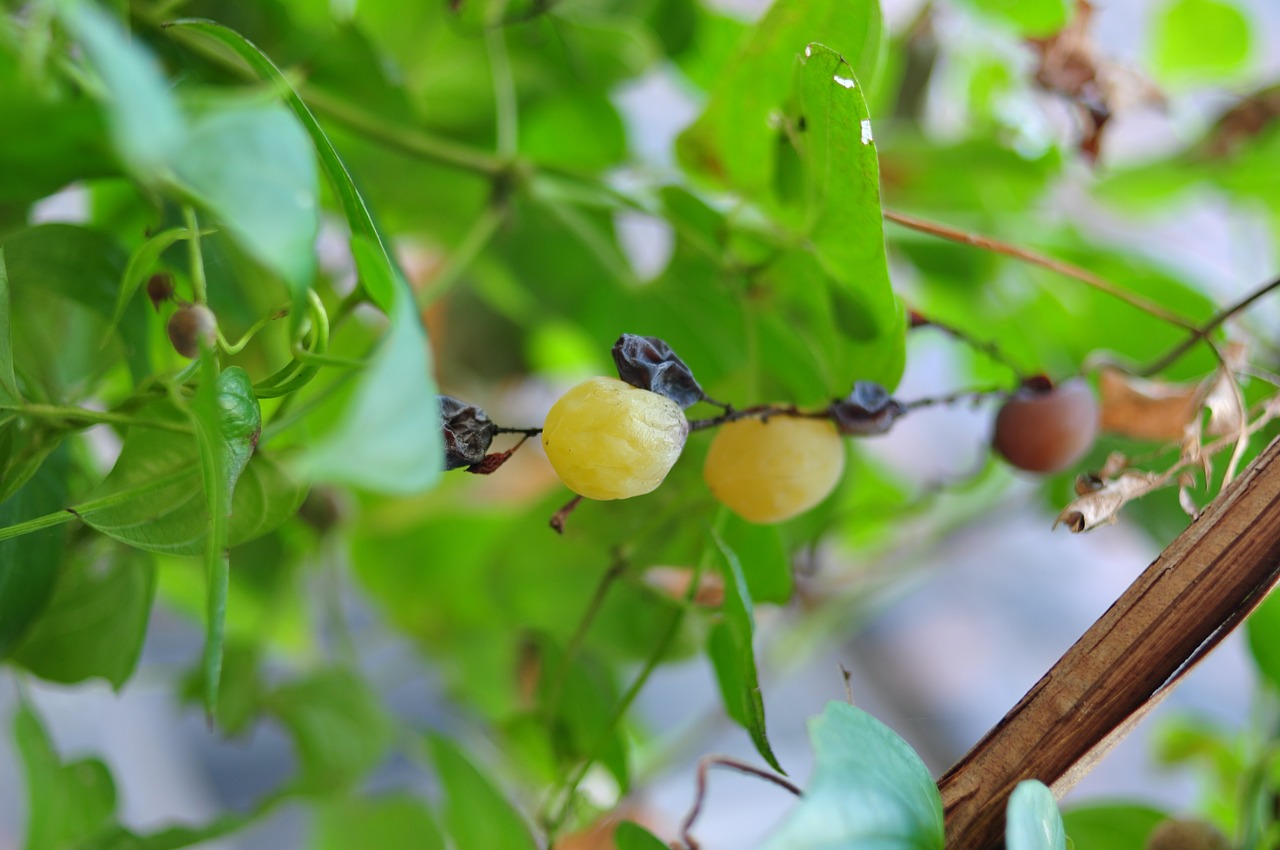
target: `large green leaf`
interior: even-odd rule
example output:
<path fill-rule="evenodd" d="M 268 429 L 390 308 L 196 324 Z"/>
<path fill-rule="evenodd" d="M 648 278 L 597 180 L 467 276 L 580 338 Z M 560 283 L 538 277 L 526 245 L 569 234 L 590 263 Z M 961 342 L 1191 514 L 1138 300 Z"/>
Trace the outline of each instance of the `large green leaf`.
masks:
<path fill-rule="evenodd" d="M 155 590 L 155 568 L 149 555 L 112 544 L 106 552 L 93 546 L 71 558 L 59 575 L 50 602 L 12 654 L 12 658 L 39 677 L 50 681 L 71 684 L 95 677 L 105 678 L 118 691 L 134 672 L 142 647 Z"/>
<path fill-rule="evenodd" d="M 439 735 L 429 737 L 431 754 L 446 795 L 441 814 L 449 836 L 456 850 L 536 850 L 536 845 L 525 822 L 506 797 L 471 761 L 455 743 Z"/>
<path fill-rule="evenodd" d="M 0 657 L 6 656 L 39 617 L 54 592 L 66 537 L 64 527 L 41 529 L 23 538 L 0 541 Z M 64 509 L 67 497 L 68 455 L 65 449 L 51 455 L 25 485 L 0 505 L 0 528 Z"/>
<path fill-rule="evenodd" d="M 117 153 L 132 170 L 145 180 L 153 180 L 164 175 L 181 151 L 185 134 L 182 116 L 154 59 L 146 50 L 130 39 L 117 21 L 86 0 L 65 0 L 60 5 L 64 21 L 80 42 L 87 57 L 105 85 L 109 120 Z"/>
<path fill-rule="evenodd" d="M 717 530 L 711 533 L 718 553 L 725 589 L 722 611 L 723 620 L 712 628 L 709 636 L 708 653 L 713 663 L 727 712 L 730 717 L 746 729 L 761 756 L 778 771 L 782 769 L 772 751 L 767 736 L 764 704 L 758 680 L 753 641 L 754 631 L 753 606 L 749 588 L 737 555 L 725 543 Z"/>
<path fill-rule="evenodd" d="M 1074 10 L 1074 3 L 1070 0 L 967 0 L 968 5 L 1011 26 L 1021 35 L 1029 37 L 1043 37 L 1055 33 L 1068 23 Z"/>
<path fill-rule="evenodd" d="M 10 127 L 39 128 L 39 132 L 13 132 L 0 134 L 0 161 L 6 164 L 0 171 L 0 203 L 16 202 L 20 204 L 43 198 L 76 180 L 104 176 L 118 171 L 103 121 L 95 104 L 86 100 L 53 100 L 32 91 L 20 76 L 4 74 L 0 69 L 0 112 Z"/>
<path fill-rule="evenodd" d="M 29 705 L 22 702 L 14 718 L 14 734 L 26 773 L 29 820 L 27 826 L 26 850 L 71 850 L 110 826 L 116 803 L 116 790 L 109 770 L 101 760 L 86 759 L 66 764 L 60 758 L 39 719 Z"/>
<path fill-rule="evenodd" d="M 941 798 L 928 770 L 907 743 L 869 714 L 844 703 L 830 702 L 821 716 L 810 721 L 810 736 L 817 765 L 801 799 L 761 850 L 832 850 L 836 848 L 857 848 L 861 850 L 942 850 L 945 842 Z"/>
<path fill-rule="evenodd" d="M 1248 19 L 1236 4 L 1222 0 L 1169 0 L 1153 16 L 1151 32 L 1151 58 L 1155 69 L 1165 81 L 1201 85 L 1207 81 L 1233 77 L 1241 71 L 1249 60 L 1252 52 L 1252 28 Z"/>
<path fill-rule="evenodd" d="M 406 495 L 424 491 L 435 484 L 443 468 L 443 446 L 439 425 L 439 403 L 435 394 L 427 340 L 411 298 L 401 294 L 392 310 L 390 330 L 362 376 L 341 423 L 310 449 L 302 467 L 317 480 L 345 484 L 384 493 Z"/>
<path fill-rule="evenodd" d="M 1069 809 L 1062 815 L 1067 834 L 1078 850 L 1131 850 L 1145 846 L 1148 838 L 1157 825 L 1171 816 L 1166 813 L 1145 804 L 1101 803 Z"/>
<path fill-rule="evenodd" d="M 231 101 L 206 109 L 192 119 L 188 139 L 175 170 L 184 184 L 249 253 L 284 279 L 293 297 L 295 316 L 299 314 L 315 272 L 315 243 L 319 220 L 318 179 L 312 145 L 294 116 L 281 106 Z"/>
<path fill-rule="evenodd" d="M 1036 780 L 1024 780 L 1016 786 L 1007 804 L 1005 850 L 1066 850 L 1066 834 L 1055 798 L 1047 786 Z"/>
<path fill-rule="evenodd" d="M 402 793 L 369 799 L 340 799 L 325 802 L 317 812 L 312 843 L 313 850 L 349 850 L 356 847 L 368 847 L 383 850 L 444 850 L 445 845 L 434 815 L 424 802 Z"/>
<path fill-rule="evenodd" d="M 294 783 L 297 790 L 309 793 L 327 792 L 351 787 L 358 779 L 378 764 L 392 741 L 393 729 L 377 697 L 356 674 L 337 668 L 325 668 L 281 687 L 268 697 L 268 709 L 283 722 L 293 737 L 301 768 Z"/>
<path fill-rule="evenodd" d="M 749 39 L 726 65 L 716 81 L 704 113 L 678 140 L 677 151 L 684 166 L 755 199 L 766 197 L 775 183 L 778 148 L 786 143 L 786 134 L 777 119 L 790 93 L 790 73 L 796 58 L 810 42 L 819 41 L 842 53 L 857 71 L 851 75 L 873 86 L 880 65 L 884 38 L 882 18 L 878 0 L 777 0 L 752 31 Z"/>
<path fill-rule="evenodd" d="M 878 161 L 867 107 L 855 69 L 840 55 L 826 46 L 809 44 L 796 68 L 796 99 L 792 121 L 798 128 L 796 138 L 806 180 L 805 224 L 813 249 L 822 266 L 833 280 L 832 306 L 835 319 L 848 340 L 856 373 L 847 378 L 873 380 L 892 388 L 897 383 L 905 362 L 905 323 L 903 311 L 891 288 L 883 232 Z"/>

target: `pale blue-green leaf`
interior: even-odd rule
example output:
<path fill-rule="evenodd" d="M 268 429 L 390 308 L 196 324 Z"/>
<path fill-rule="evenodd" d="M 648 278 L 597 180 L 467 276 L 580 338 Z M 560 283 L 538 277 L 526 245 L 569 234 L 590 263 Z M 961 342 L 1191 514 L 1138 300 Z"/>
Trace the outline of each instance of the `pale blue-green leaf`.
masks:
<path fill-rule="evenodd" d="M 927 768 L 906 742 L 869 714 L 842 702 L 830 702 L 821 716 L 810 721 L 810 736 L 816 764 L 803 796 L 760 850 L 942 850 L 945 843 L 941 797 Z"/>
<path fill-rule="evenodd" d="M 1009 800 L 1006 812 L 1006 829 L 1005 842 L 1006 850 L 1066 850 L 1066 834 L 1060 812 L 1052 792 L 1042 783 L 1036 780 L 1024 780 L 1017 785 Z"/>
<path fill-rule="evenodd" d="M 422 492 L 434 485 L 443 469 L 443 446 L 439 426 L 439 412 L 426 337 L 410 296 L 405 292 L 398 298 L 391 315 L 389 331 L 360 380 L 342 421 L 303 457 L 301 468 L 315 480 L 344 484 L 383 493 L 404 495 Z"/>
<path fill-rule="evenodd" d="M 130 39 L 119 22 L 86 0 L 62 0 L 60 9 L 64 22 L 81 44 L 89 61 L 105 84 L 109 119 L 115 148 L 122 161 L 142 179 L 149 181 L 163 175 L 181 153 L 185 135 L 183 119 L 157 63 L 150 53 Z"/>
<path fill-rule="evenodd" d="M 319 220 L 318 179 L 312 145 L 294 116 L 281 106 L 228 102 L 192 117 L 187 143 L 176 169 L 179 179 L 249 253 L 284 279 L 293 297 L 296 317 L 315 274 L 315 243 Z"/>

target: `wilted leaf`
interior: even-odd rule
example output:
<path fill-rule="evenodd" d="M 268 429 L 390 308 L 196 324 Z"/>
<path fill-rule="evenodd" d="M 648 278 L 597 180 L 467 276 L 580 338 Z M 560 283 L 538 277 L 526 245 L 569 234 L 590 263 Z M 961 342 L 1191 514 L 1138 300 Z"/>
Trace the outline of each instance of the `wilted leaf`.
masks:
<path fill-rule="evenodd" d="M 1123 472 L 1117 478 L 1103 481 L 1099 488 L 1080 496 L 1061 511 L 1054 523 L 1054 528 L 1063 523 L 1074 533 L 1086 531 L 1098 526 L 1115 522 L 1119 511 L 1127 502 L 1145 495 L 1166 484 L 1164 476 L 1145 472 Z"/>
<path fill-rule="evenodd" d="M 1240 390 L 1233 377 L 1229 372 L 1220 369 L 1204 397 L 1203 404 L 1209 414 L 1204 431 L 1211 436 L 1233 436 L 1241 434 L 1245 428 L 1247 415 Z"/>
<path fill-rule="evenodd" d="M 1101 400 L 1101 429 L 1106 432 L 1135 438 L 1166 442 L 1182 440 L 1188 425 L 1194 421 L 1200 409 L 1203 390 L 1201 384 L 1176 384 L 1142 379 L 1111 368 L 1105 368 L 1099 374 L 1099 385 Z"/>

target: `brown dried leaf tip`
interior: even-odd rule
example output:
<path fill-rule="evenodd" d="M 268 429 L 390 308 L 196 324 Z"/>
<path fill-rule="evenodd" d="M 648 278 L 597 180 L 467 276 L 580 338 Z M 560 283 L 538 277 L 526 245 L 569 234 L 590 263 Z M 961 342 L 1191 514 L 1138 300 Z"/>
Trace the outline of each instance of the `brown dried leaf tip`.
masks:
<path fill-rule="evenodd" d="M 1141 439 L 1165 442 L 1180 441 L 1199 413 L 1203 391 L 1200 383 L 1171 383 L 1141 379 L 1112 368 L 1105 368 L 1100 372 L 1099 381 L 1101 400 L 1101 426 L 1104 432 Z"/>
<path fill-rule="evenodd" d="M 438 398 L 441 410 L 441 425 L 445 446 L 445 470 L 472 466 L 485 461 L 487 451 L 497 431 L 497 427 L 482 409 L 450 396 L 440 395 Z"/>
<path fill-rule="evenodd" d="M 689 368 L 667 343 L 660 338 L 623 334 L 611 349 L 620 379 L 633 386 L 654 392 L 672 400 L 684 409 L 707 398 Z"/>
<path fill-rule="evenodd" d="M 1101 525 L 1114 523 L 1119 512 L 1125 504 L 1163 486 L 1166 482 L 1165 476 L 1147 472 L 1127 471 L 1110 480 L 1100 480 L 1096 477 L 1086 478 L 1083 486 L 1077 481 L 1077 492 L 1085 491 L 1063 509 L 1054 522 L 1054 529 L 1060 524 L 1066 525 L 1074 534 L 1086 531 Z"/>

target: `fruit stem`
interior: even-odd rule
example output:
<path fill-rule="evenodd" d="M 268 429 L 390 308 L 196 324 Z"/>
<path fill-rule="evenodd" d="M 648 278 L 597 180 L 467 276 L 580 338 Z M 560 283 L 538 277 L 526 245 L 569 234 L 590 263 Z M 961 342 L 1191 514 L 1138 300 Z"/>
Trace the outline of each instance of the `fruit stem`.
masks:
<path fill-rule="evenodd" d="M 234 355 L 243 350 L 256 334 L 272 322 L 284 317 L 289 313 L 289 307 L 285 306 L 261 319 L 251 326 L 241 338 L 234 344 L 228 342 L 222 333 L 221 328 L 217 329 L 217 342 L 222 351 L 228 355 Z"/>
<path fill-rule="evenodd" d="M 1180 358 L 1198 342 L 1205 340 L 1208 335 L 1232 317 L 1248 308 L 1257 300 L 1280 287 L 1280 276 L 1254 290 L 1238 301 L 1220 311 L 1203 324 L 1193 330 L 1188 338 L 1175 346 L 1152 363 L 1135 373 L 1142 377 L 1149 377 L 1159 372 Z"/>
<path fill-rule="evenodd" d="M 717 405 L 724 407 L 726 412 L 716 417 L 689 421 L 690 432 L 716 427 L 731 422 L 749 418 L 758 418 L 765 420 L 772 416 L 786 416 L 798 418 L 831 419 L 830 407 L 815 411 L 804 411 L 794 405 L 783 406 L 768 404 L 757 405 L 746 408 L 736 409 L 729 405 Z"/>
<path fill-rule="evenodd" d="M 1040 253 L 1004 242 L 988 236 L 961 230 L 887 209 L 882 211 L 885 219 L 905 227 L 955 242 L 979 248 L 1026 262 L 1074 279 L 1122 301 L 1151 316 L 1193 333 L 1199 332 L 1197 326 L 1191 321 L 1121 287 L 1085 269 Z"/>
<path fill-rule="evenodd" d="M 987 340 L 981 340 L 958 328 L 924 316 L 913 309 L 910 313 L 910 322 L 909 329 L 914 329 L 931 327 L 985 356 L 992 361 L 1008 369 L 1021 380 L 1024 372 L 1008 358 L 995 342 Z"/>
<path fill-rule="evenodd" d="M 184 205 L 183 210 L 184 219 L 190 236 L 187 240 L 188 246 L 191 280 L 193 289 L 193 301 L 198 304 L 207 305 L 207 286 L 202 255 L 200 231 L 194 206 Z"/>

